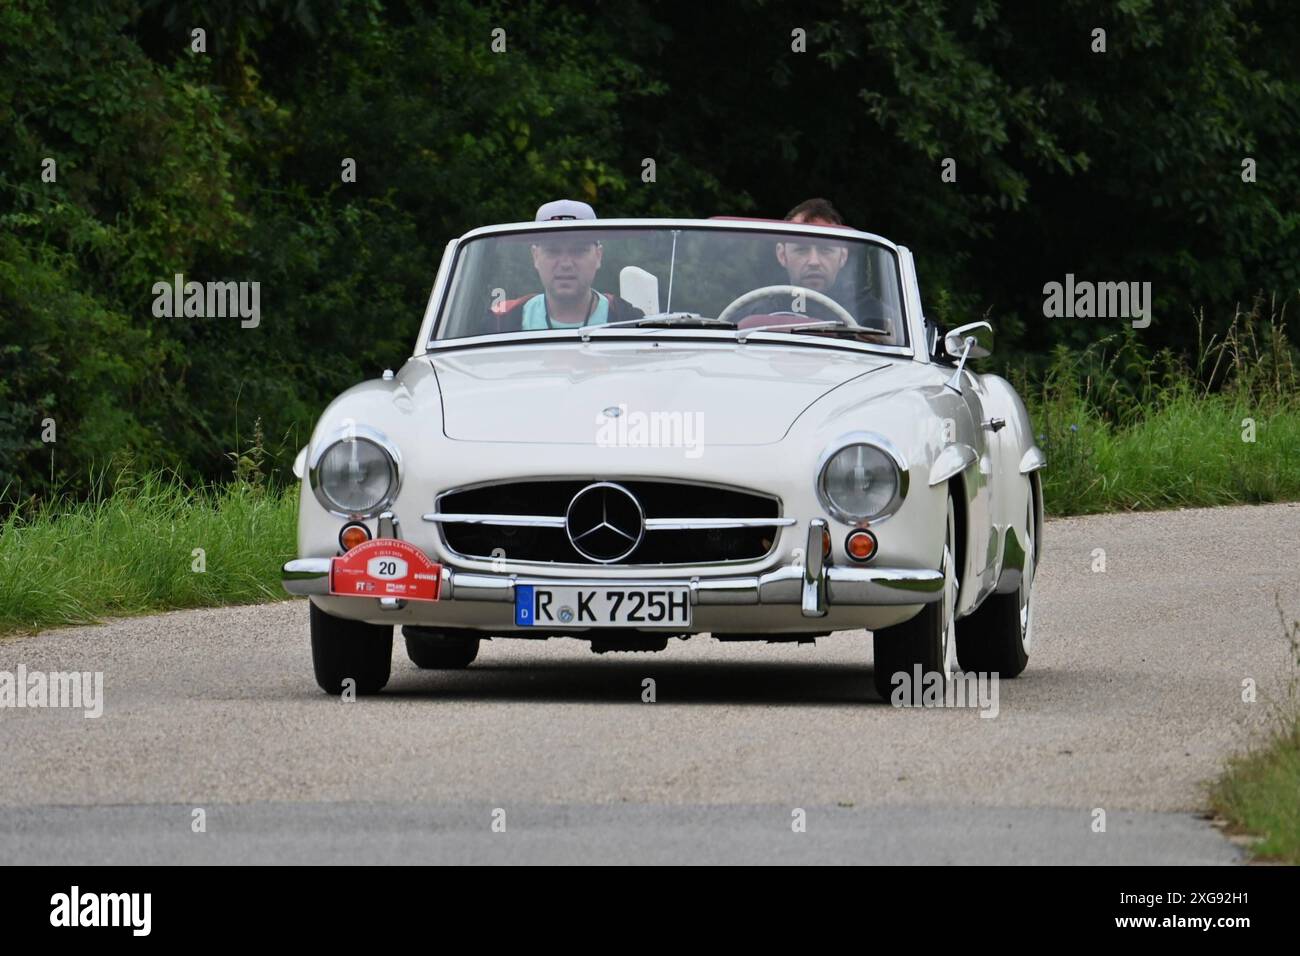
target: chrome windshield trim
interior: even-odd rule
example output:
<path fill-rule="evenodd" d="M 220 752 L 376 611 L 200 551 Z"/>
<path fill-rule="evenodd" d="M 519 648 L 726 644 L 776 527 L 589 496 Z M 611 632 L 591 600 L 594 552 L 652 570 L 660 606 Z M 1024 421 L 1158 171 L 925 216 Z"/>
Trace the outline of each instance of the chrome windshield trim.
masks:
<path fill-rule="evenodd" d="M 459 236 L 456 241 L 460 243 L 487 236 L 554 230 L 646 229 L 680 230 L 685 229 L 749 232 L 772 232 L 845 238 L 877 244 L 897 254 L 899 246 L 885 237 L 846 226 L 823 226 L 779 220 L 686 219 L 650 218 L 617 218 L 589 220 L 566 220 L 497 224 L 475 228 Z"/>
<path fill-rule="evenodd" d="M 879 346 L 864 349 L 857 343 L 820 339 L 819 345 L 858 351 L 878 351 L 914 357 L 913 341 L 917 341 L 915 325 L 919 327 L 913 312 L 900 246 L 884 237 L 845 226 L 821 226 L 771 220 L 687 219 L 628 219 L 569 220 L 499 224 L 476 228 L 451 241 L 444 254 L 420 331 L 421 338 L 414 355 L 425 355 L 448 343 L 488 340 L 498 342 L 508 336 L 511 341 L 518 333 L 499 333 L 450 339 L 436 339 L 438 327 L 442 323 L 459 266 L 459 259 L 470 242 L 481 238 L 566 229 L 626 231 L 657 229 L 674 232 L 674 266 L 677 234 L 681 230 L 770 233 L 830 237 L 881 247 L 892 256 L 900 300 L 900 322 L 908 340 L 907 346 Z M 551 333 L 567 337 L 571 330 L 548 330 L 524 333 L 523 341 Z M 795 340 L 801 344 L 808 344 L 810 336 Z M 581 333 L 587 326 L 579 326 L 574 331 Z"/>

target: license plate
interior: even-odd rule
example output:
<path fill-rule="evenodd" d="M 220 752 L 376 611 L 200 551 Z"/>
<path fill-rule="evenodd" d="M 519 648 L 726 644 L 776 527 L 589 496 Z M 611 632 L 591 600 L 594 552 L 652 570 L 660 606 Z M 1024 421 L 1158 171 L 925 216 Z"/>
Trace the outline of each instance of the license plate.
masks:
<path fill-rule="evenodd" d="M 416 547 L 401 539 L 373 539 L 353 548 L 345 554 L 332 559 L 329 580 L 330 594 L 379 598 L 390 597 L 412 600 L 438 601 L 442 568 Z"/>
<path fill-rule="evenodd" d="M 672 627 L 689 626 L 691 619 L 689 588 L 679 587 L 652 588 L 555 586 L 527 585 L 516 585 L 516 624 L 521 627 L 581 628 L 586 627 Z"/>

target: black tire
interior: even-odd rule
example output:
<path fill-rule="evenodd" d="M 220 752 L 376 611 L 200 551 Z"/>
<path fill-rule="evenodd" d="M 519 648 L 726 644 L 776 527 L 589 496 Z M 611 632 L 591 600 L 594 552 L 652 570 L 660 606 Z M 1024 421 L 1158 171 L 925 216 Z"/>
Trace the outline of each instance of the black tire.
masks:
<path fill-rule="evenodd" d="M 945 630 L 951 636 L 950 622 L 956 594 L 950 594 L 948 600 L 926 604 L 916 616 L 900 624 L 873 632 L 873 679 L 876 692 L 886 702 L 890 702 L 896 688 L 893 678 L 899 672 L 907 673 L 909 682 L 914 682 L 916 666 L 920 666 L 922 676 L 937 672 L 945 683 L 950 675 L 953 662 L 952 648 L 945 643 Z M 948 567 L 955 563 L 955 509 L 950 496 L 947 505 L 948 522 L 944 561 Z M 951 582 L 946 581 L 945 590 L 954 585 L 956 572 L 954 567 Z M 914 693 L 920 695 L 920 688 L 914 688 Z"/>
<path fill-rule="evenodd" d="M 480 638 L 473 634 L 443 632 L 408 626 L 402 628 L 408 656 L 417 667 L 424 669 L 464 669 L 476 658 L 480 645 Z"/>
<path fill-rule="evenodd" d="M 956 646 L 959 663 L 964 672 L 997 673 L 1001 679 L 1015 678 L 1025 670 L 1029 657 L 1028 638 L 1032 632 L 1032 618 L 1030 608 L 1033 575 L 1039 551 L 1035 521 L 1035 490 L 1031 482 L 1027 525 L 1031 532 L 1026 557 L 1026 572 L 1017 591 L 1007 594 L 992 594 L 971 614 L 956 623 Z"/>
<path fill-rule="evenodd" d="M 354 681 L 357 696 L 377 693 L 387 684 L 390 675 L 393 634 L 393 626 L 377 625 L 335 617 L 323 611 L 313 601 L 310 605 L 310 626 L 313 663 L 317 684 L 328 694 L 337 696 L 344 692 L 344 682 L 350 679 Z"/>

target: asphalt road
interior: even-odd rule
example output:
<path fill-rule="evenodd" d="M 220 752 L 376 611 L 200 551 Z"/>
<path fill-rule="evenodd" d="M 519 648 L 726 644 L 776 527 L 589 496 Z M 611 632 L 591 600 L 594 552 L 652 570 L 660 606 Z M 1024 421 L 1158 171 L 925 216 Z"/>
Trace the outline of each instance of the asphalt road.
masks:
<path fill-rule="evenodd" d="M 702 636 L 658 654 L 593 655 L 579 641 L 491 641 L 466 673 L 421 672 L 407 661 L 398 636 L 391 685 L 383 695 L 349 703 L 321 695 L 312 681 L 304 602 L 171 613 L 0 641 L 0 671 L 103 671 L 103 716 L 64 709 L 0 709 L 0 862 L 781 862 L 1232 863 L 1242 853 L 1203 818 L 1204 784 L 1257 733 L 1287 677 L 1287 655 L 1275 599 L 1293 616 L 1300 613 L 1300 504 L 1051 520 L 1036 589 L 1036 641 L 1025 676 L 1001 683 L 995 719 L 975 709 L 895 709 L 874 697 L 868 634 L 844 634 L 807 646 L 722 644 Z M 1242 681 L 1257 681 L 1258 702 L 1242 702 Z M 646 678 L 655 680 L 656 702 L 641 699 Z M 192 832 L 200 809 L 206 832 Z"/>

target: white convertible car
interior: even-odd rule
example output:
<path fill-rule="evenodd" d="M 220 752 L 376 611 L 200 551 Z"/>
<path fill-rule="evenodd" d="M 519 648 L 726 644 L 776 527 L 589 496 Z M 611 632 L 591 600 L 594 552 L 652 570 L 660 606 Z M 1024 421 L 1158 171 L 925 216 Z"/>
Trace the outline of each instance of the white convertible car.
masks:
<path fill-rule="evenodd" d="M 402 626 L 409 657 L 421 668 L 466 668 L 484 638 L 583 638 L 595 652 L 663 650 L 669 639 L 707 633 L 722 641 L 808 641 L 835 631 L 872 632 L 876 691 L 887 700 L 898 672 L 952 675 L 956 668 L 1015 677 L 1027 663 L 1032 633 L 1031 585 L 1042 546 L 1041 454 L 1021 400 L 1006 380 L 967 367 L 989 353 L 992 329 L 982 321 L 943 333 L 924 316 L 911 252 L 877 236 L 847 228 L 758 220 L 611 219 L 512 224 L 475 229 L 447 245 L 412 355 L 399 370 L 348 389 L 325 410 L 294 468 L 302 480 L 297 557 L 283 566 L 284 588 L 310 598 L 311 642 L 317 683 L 327 692 L 377 693 L 389 680 L 394 626 Z"/>

